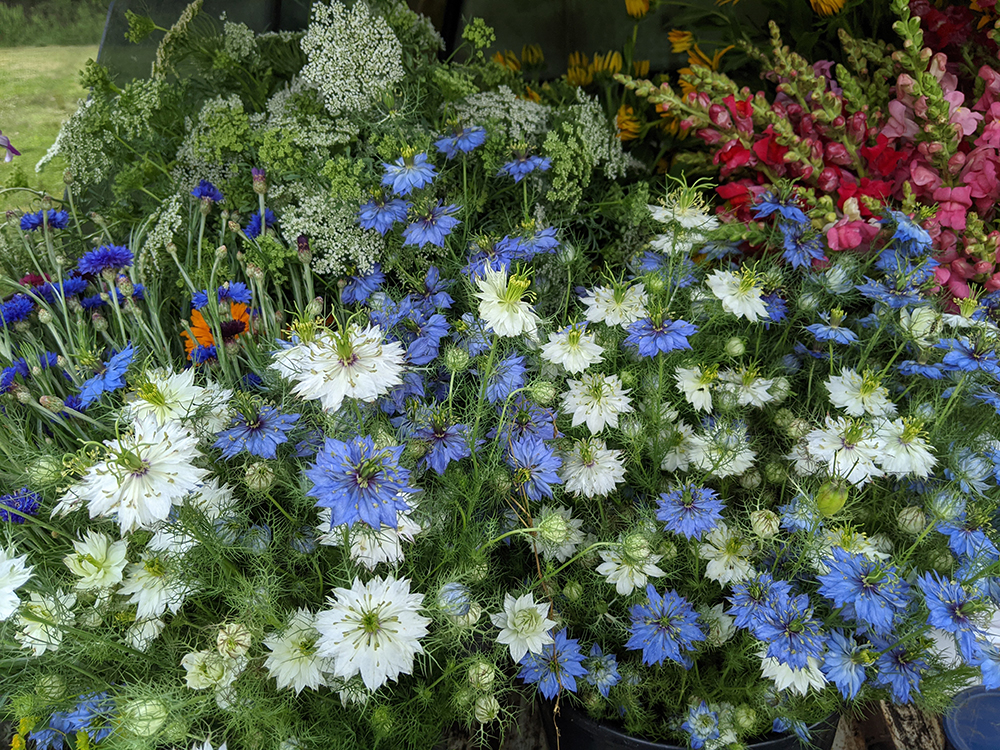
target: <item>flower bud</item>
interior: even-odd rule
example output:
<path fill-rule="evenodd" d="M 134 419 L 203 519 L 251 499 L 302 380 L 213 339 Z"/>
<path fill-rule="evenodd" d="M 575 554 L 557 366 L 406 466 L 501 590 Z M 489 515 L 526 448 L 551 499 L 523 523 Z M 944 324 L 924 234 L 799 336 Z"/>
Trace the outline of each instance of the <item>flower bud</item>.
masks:
<path fill-rule="evenodd" d="M 647 535 L 640 531 L 629 533 L 622 541 L 622 551 L 623 555 L 627 560 L 634 561 L 644 561 L 648 559 L 651 552 Z"/>
<path fill-rule="evenodd" d="M 439 607 L 448 615 L 452 617 L 462 617 L 468 614 L 471 608 L 470 591 L 466 585 L 456 582 L 449 582 L 442 586 L 438 593 L 437 602 Z"/>
<path fill-rule="evenodd" d="M 545 380 L 539 380 L 530 384 L 527 389 L 530 396 L 538 403 L 542 405 L 546 405 L 554 399 L 557 393 L 556 386 L 552 382 Z"/>
<path fill-rule="evenodd" d="M 676 558 L 678 553 L 677 546 L 671 540 L 665 539 L 660 542 L 658 550 L 663 562 L 668 562 Z"/>
<path fill-rule="evenodd" d="M 738 357 L 743 355 L 746 351 L 746 346 L 743 340 L 738 337 L 732 337 L 725 343 L 725 353 L 731 357 Z"/>
<path fill-rule="evenodd" d="M 789 425 L 786 431 L 789 437 L 795 440 L 801 439 L 811 431 L 811 425 L 807 420 L 800 418 L 795 418 Z"/>
<path fill-rule="evenodd" d="M 550 512 L 537 522 L 538 532 L 542 539 L 554 546 L 561 546 L 567 543 L 570 537 L 570 528 L 568 522 L 561 514 L 554 512 Z"/>
<path fill-rule="evenodd" d="M 762 539 L 768 539 L 773 537 L 780 531 L 780 519 L 778 515 L 769 509 L 757 509 L 750 514 L 751 527 L 754 533 Z"/>
<path fill-rule="evenodd" d="M 297 239 L 297 253 L 299 261 L 304 265 L 308 265 L 311 263 L 313 256 L 310 246 L 309 240 L 306 235 L 299 235 Z"/>
<path fill-rule="evenodd" d="M 786 408 L 783 408 L 776 411 L 774 415 L 774 421 L 777 427 L 787 431 L 790 426 L 793 422 L 795 418 L 794 412 Z"/>
<path fill-rule="evenodd" d="M 252 636 L 248 629 L 240 623 L 227 623 L 221 627 L 217 636 L 217 649 L 220 655 L 233 659 L 237 658 L 246 654 L 252 644 Z"/>
<path fill-rule="evenodd" d="M 752 707 L 747 704 L 741 704 L 735 708 L 733 715 L 734 722 L 738 728 L 744 732 L 749 732 L 754 728 L 757 722 L 757 713 Z"/>
<path fill-rule="evenodd" d="M 935 569 L 941 572 L 949 572 L 953 569 L 955 560 L 951 554 L 946 548 L 938 551 L 931 561 L 931 566 Z"/>
<path fill-rule="evenodd" d="M 226 245 L 221 245 L 216 249 L 215 254 L 218 259 L 222 259 L 226 258 L 228 254 L 228 250 Z"/>
<path fill-rule="evenodd" d="M 267 463 L 260 461 L 251 464 L 247 467 L 244 478 L 245 483 L 250 490 L 256 492 L 263 492 L 270 488 L 274 480 L 274 472 Z"/>
<path fill-rule="evenodd" d="M 471 359 L 468 353 L 459 347 L 452 346 L 447 348 L 444 353 L 444 363 L 447 370 L 451 373 L 459 373 L 465 371 L 469 365 Z"/>
<path fill-rule="evenodd" d="M 771 461 L 764 465 L 764 476 L 768 483 L 776 484 L 782 482 L 788 477 L 784 466 L 780 463 L 776 461 Z"/>
<path fill-rule="evenodd" d="M 803 312 L 808 313 L 814 312 L 820 307 L 820 300 L 817 295 L 809 292 L 805 292 L 799 296 L 797 304 L 798 308 Z"/>
<path fill-rule="evenodd" d="M 259 195 L 265 195 L 267 192 L 266 171 L 262 168 L 251 168 L 253 191 Z"/>
<path fill-rule="evenodd" d="M 472 687 L 478 690 L 489 690 L 494 683 L 496 676 L 496 668 L 490 663 L 482 660 L 478 660 L 469 667 L 467 674 L 468 681 Z"/>
<path fill-rule="evenodd" d="M 752 467 L 738 477 L 738 481 L 743 489 L 751 490 L 760 486 L 762 479 L 760 472 L 756 468 Z"/>
<path fill-rule="evenodd" d="M 474 601 L 470 606 L 469 612 L 464 616 L 452 618 L 453 622 L 460 627 L 469 628 L 473 627 L 480 620 L 482 613 L 482 607 Z"/>
<path fill-rule="evenodd" d="M 583 593 L 583 588 L 579 581 L 571 580 L 563 587 L 563 595 L 571 602 L 579 601 Z"/>
<path fill-rule="evenodd" d="M 877 552 L 888 555 L 892 553 L 893 549 L 893 544 L 890 538 L 886 534 L 878 533 L 869 537 L 868 541 Z"/>
<path fill-rule="evenodd" d="M 42 307 L 38 309 L 38 319 L 42 324 L 47 325 L 51 324 L 54 320 L 54 316 L 52 314 L 47 308 Z"/>
<path fill-rule="evenodd" d="M 914 535 L 918 534 L 925 528 L 927 520 L 923 510 L 917 506 L 907 506 L 901 510 L 897 517 L 897 523 L 901 531 L 905 533 Z"/>
<path fill-rule="evenodd" d="M 787 378 L 783 376 L 778 376 L 773 382 L 768 391 L 773 397 L 772 404 L 780 404 L 791 394 L 791 385 Z"/>
<path fill-rule="evenodd" d="M 57 674 L 43 675 L 36 679 L 35 687 L 37 694 L 42 698 L 54 702 L 64 697 L 66 693 L 66 682 L 64 678 Z"/>
<path fill-rule="evenodd" d="M 27 474 L 33 485 L 46 486 L 51 486 L 57 484 L 62 481 L 63 476 L 62 471 L 63 468 L 61 459 L 55 456 L 43 455 L 27 464 L 26 468 Z"/>
<path fill-rule="evenodd" d="M 479 696 L 475 701 L 473 713 L 477 721 L 484 724 L 494 721 L 499 716 L 500 706 L 497 700 L 493 695 L 488 696 Z"/>
<path fill-rule="evenodd" d="M 826 482 L 820 488 L 816 496 L 816 507 L 822 515 L 828 518 L 833 516 L 843 508 L 848 498 L 849 492 L 847 485 L 842 484 L 835 482 Z"/>
<path fill-rule="evenodd" d="M 64 410 L 64 402 L 56 396 L 43 395 L 39 398 L 39 402 L 42 407 L 52 413 L 58 413 Z"/>
<path fill-rule="evenodd" d="M 150 737 L 154 735 L 162 728 L 168 717 L 168 709 L 162 701 L 157 699 L 135 699 L 126 702 L 120 706 L 118 716 L 121 728 L 125 733 L 143 737 Z"/>
<path fill-rule="evenodd" d="M 320 296 L 317 296 L 308 303 L 305 309 L 304 313 L 307 318 L 314 318 L 319 316 L 322 314 L 325 302 L 324 298 Z"/>

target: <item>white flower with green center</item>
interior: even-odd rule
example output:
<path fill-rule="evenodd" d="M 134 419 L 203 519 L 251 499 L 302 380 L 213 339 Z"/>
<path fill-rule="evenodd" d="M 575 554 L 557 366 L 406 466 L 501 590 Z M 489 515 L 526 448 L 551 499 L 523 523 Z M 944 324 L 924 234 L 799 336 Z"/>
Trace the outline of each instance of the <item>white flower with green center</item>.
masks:
<path fill-rule="evenodd" d="M 316 646 L 318 655 L 333 659 L 332 675 L 346 680 L 360 673 L 362 680 L 368 689 L 374 691 L 388 680 L 397 681 L 399 674 L 411 674 L 415 655 L 424 652 L 419 640 L 426 635 L 430 619 L 418 614 L 424 595 L 410 593 L 410 581 L 377 577 L 365 585 L 355 578 L 351 589 L 335 588 L 331 609 L 316 614 L 315 627 L 321 634 Z"/>
<path fill-rule="evenodd" d="M 804 455 L 824 467 L 831 476 L 842 478 L 856 486 L 863 486 L 872 479 L 883 476 L 884 472 L 876 465 L 876 461 L 881 461 L 881 444 L 871 426 L 859 420 L 827 417 L 825 427 L 812 430 L 804 438 Z"/>
<path fill-rule="evenodd" d="M 506 269 L 494 270 L 489 263 L 485 268 L 485 277 L 475 276 L 475 283 L 479 290 L 475 295 L 479 300 L 479 315 L 485 321 L 487 330 L 491 330 L 503 337 L 515 337 L 525 333 L 533 340 L 537 340 L 537 327 L 539 318 L 530 304 L 523 298 L 530 285 L 530 280 L 523 275 L 515 274 L 508 277 Z"/>
<path fill-rule="evenodd" d="M 569 391 L 562 396 L 564 410 L 572 415 L 572 426 L 576 427 L 585 423 L 592 434 L 597 434 L 607 425 L 617 428 L 619 415 L 633 411 L 628 395 L 628 391 L 623 388 L 621 379 L 616 375 L 603 375 L 595 373 L 583 375 L 580 380 L 568 380 Z"/>
<path fill-rule="evenodd" d="M 141 380 L 127 396 L 126 415 L 135 420 L 152 415 L 160 426 L 168 422 L 185 420 L 195 416 L 200 406 L 206 402 L 206 388 L 194 384 L 195 368 L 189 368 L 179 373 L 175 373 L 162 369 L 153 369 L 142 374 Z"/>
<path fill-rule="evenodd" d="M 748 559 L 753 550 L 752 544 L 741 537 L 737 531 L 731 529 L 721 520 L 712 531 L 705 535 L 703 542 L 698 548 L 699 556 L 708 561 L 705 573 L 706 577 L 719 583 L 724 586 L 731 583 L 737 583 L 746 579 L 753 575 L 754 571 Z"/>
<path fill-rule="evenodd" d="M 614 490 L 616 486 L 624 480 L 625 468 L 621 459 L 621 451 L 608 449 L 604 441 L 597 438 L 585 438 L 574 443 L 570 452 L 563 457 L 563 463 L 559 473 L 564 481 L 564 489 L 574 496 L 592 498 L 605 496 Z"/>
<path fill-rule="evenodd" d="M 876 417 L 889 417 L 895 415 L 897 411 L 895 404 L 888 398 L 888 391 L 873 372 L 866 371 L 863 376 L 849 368 L 842 368 L 840 376 L 830 376 L 826 383 L 832 404 L 845 410 L 850 416 L 859 417 L 866 414 Z"/>
<path fill-rule="evenodd" d="M 761 671 L 764 678 L 772 680 L 779 691 L 788 690 L 797 695 L 805 696 L 811 687 L 818 691 L 823 689 L 828 681 L 821 670 L 819 660 L 808 655 L 806 667 L 796 668 L 781 662 L 776 658 L 766 656 L 766 649 L 757 653 L 761 660 Z"/>
<path fill-rule="evenodd" d="M 20 605 L 20 600 L 15 591 L 29 581 L 32 576 L 33 567 L 25 565 L 28 555 L 15 556 L 15 550 L 0 548 L 0 621 L 7 620 L 16 612 Z"/>
<path fill-rule="evenodd" d="M 718 372 L 719 389 L 732 394 L 736 397 L 736 403 L 741 406 L 752 406 L 760 408 L 775 400 L 775 396 L 769 390 L 776 381 L 772 379 L 761 377 L 759 371 L 753 367 L 743 367 L 738 370 L 726 370 Z"/>
<path fill-rule="evenodd" d="M 909 418 L 903 418 L 890 421 L 886 421 L 877 428 L 876 437 L 881 444 L 880 463 L 887 474 L 899 477 L 911 475 L 921 478 L 927 478 L 938 461 L 930 451 L 920 422 Z"/>
<path fill-rule="evenodd" d="M 652 553 L 647 535 L 639 530 L 623 537 L 620 547 L 599 551 L 603 561 L 597 568 L 597 572 L 603 576 L 607 581 L 615 586 L 618 594 L 626 596 L 634 591 L 645 587 L 649 578 L 663 577 L 666 573 L 655 564 L 662 560 L 662 555 Z"/>
<path fill-rule="evenodd" d="M 106 534 L 89 529 L 82 539 L 73 543 L 75 552 L 64 557 L 64 564 L 79 578 L 74 587 L 79 590 L 85 590 L 109 588 L 121 583 L 126 564 L 127 542 L 123 541 L 114 542 Z"/>
<path fill-rule="evenodd" d="M 711 387 L 718 377 L 718 366 L 704 369 L 696 366 L 691 368 L 677 368 L 675 372 L 675 381 L 679 389 L 683 394 L 686 401 L 698 411 L 710 412 L 712 408 L 712 402 Z"/>
<path fill-rule="evenodd" d="M 757 285 L 758 278 L 752 269 L 744 268 L 738 273 L 717 269 L 705 280 L 715 297 L 721 301 L 723 309 L 739 318 L 745 318 L 752 322 L 769 318 L 766 307 L 762 297 L 764 289 Z"/>
<path fill-rule="evenodd" d="M 571 509 L 560 506 L 556 507 L 543 505 L 534 518 L 535 527 L 539 530 L 534 538 L 543 557 L 552 558 L 560 562 L 565 562 L 571 558 L 584 538 L 581 519 L 573 519 Z"/>
<path fill-rule="evenodd" d="M 625 327 L 647 316 L 646 304 L 649 298 L 642 282 L 629 286 L 617 284 L 611 287 L 603 286 L 596 287 L 581 300 L 588 308 L 585 317 L 589 322 L 603 322 L 609 326 L 619 325 Z"/>
<path fill-rule="evenodd" d="M 64 628 L 71 626 L 75 618 L 72 608 L 76 605 L 76 595 L 72 593 L 65 593 L 59 588 L 53 595 L 49 595 L 32 592 L 28 601 L 23 604 L 19 617 L 19 631 L 13 635 L 23 648 L 29 648 L 36 657 L 48 652 L 57 650 L 64 636 Z"/>
<path fill-rule="evenodd" d="M 174 615 L 178 612 L 187 596 L 193 589 L 192 582 L 186 579 L 179 567 L 179 559 L 163 554 L 156 554 L 147 551 L 143 553 L 140 562 L 129 565 L 127 577 L 117 593 L 131 597 L 129 602 L 137 606 L 136 616 L 138 620 L 157 618 L 169 609 Z"/>
<path fill-rule="evenodd" d="M 509 646 L 510 654 L 516 664 L 529 652 L 536 654 L 542 653 L 543 646 L 555 643 L 550 631 L 557 623 L 547 618 L 549 606 L 546 602 L 536 603 L 532 593 L 527 593 L 516 599 L 511 594 L 505 594 L 504 607 L 502 612 L 490 616 L 491 622 L 501 630 L 497 639 L 499 643 Z"/>
<path fill-rule="evenodd" d="M 544 360 L 561 365 L 569 372 L 574 373 L 581 372 L 591 365 L 602 361 L 603 348 L 595 342 L 595 335 L 586 332 L 586 324 L 577 323 L 568 327 L 557 333 L 550 333 L 548 342 L 541 347 L 541 355 Z"/>
<path fill-rule="evenodd" d="M 245 668 L 247 661 L 246 657 L 231 658 L 222 655 L 215 649 L 188 653 L 181 659 L 181 665 L 186 671 L 186 682 L 188 687 L 194 690 L 214 689 L 218 690 L 227 687 L 232 684 Z"/>
<path fill-rule="evenodd" d="M 327 684 L 325 674 L 333 670 L 332 660 L 317 654 L 317 643 L 321 635 L 315 626 L 316 616 L 307 609 L 299 608 L 291 617 L 283 632 L 269 634 L 263 642 L 271 652 L 266 659 L 264 665 L 270 675 L 275 678 L 279 689 L 293 688 L 297 694 L 307 687 L 316 690 Z"/>

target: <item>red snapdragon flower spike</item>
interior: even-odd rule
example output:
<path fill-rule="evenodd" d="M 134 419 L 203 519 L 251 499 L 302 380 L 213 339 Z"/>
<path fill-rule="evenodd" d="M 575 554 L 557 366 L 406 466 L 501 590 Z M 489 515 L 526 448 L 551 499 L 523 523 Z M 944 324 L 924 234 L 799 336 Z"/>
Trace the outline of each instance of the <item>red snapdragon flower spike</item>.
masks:
<path fill-rule="evenodd" d="M 768 125 L 760 137 L 754 144 L 752 148 L 758 159 L 780 176 L 784 174 L 787 166 L 784 160 L 785 155 L 789 149 L 777 142 L 772 125 Z"/>
<path fill-rule="evenodd" d="M 733 117 L 738 131 L 744 133 L 753 133 L 752 112 L 752 105 L 753 97 L 748 97 L 746 100 L 738 101 L 731 95 L 724 98 L 723 102 L 726 106 Z"/>
<path fill-rule="evenodd" d="M 734 139 L 726 143 L 714 156 L 713 163 L 721 165 L 721 176 L 726 177 L 742 167 L 755 165 L 757 161 L 756 155 L 748 149 L 738 140 Z"/>
<path fill-rule="evenodd" d="M 760 196 L 768 191 L 768 185 L 757 185 L 747 178 L 723 184 L 716 188 L 717 193 L 726 203 L 725 207 L 720 207 L 719 213 L 732 215 L 737 221 L 748 222 L 754 219 L 750 209 L 758 202 Z"/>
<path fill-rule="evenodd" d="M 971 188 L 971 197 L 974 201 L 979 212 L 985 215 L 1000 199 L 1000 183 L 997 179 L 1000 165 L 1000 160 L 995 149 L 989 148 L 975 148 L 967 157 L 960 175 L 961 181 Z"/>
<path fill-rule="evenodd" d="M 888 179 L 893 177 L 900 161 L 906 156 L 905 152 L 894 149 L 890 146 L 889 139 L 881 132 L 877 137 L 875 146 L 863 146 L 859 151 L 860 155 L 867 163 L 869 172 L 874 174 L 881 178 Z"/>
<path fill-rule="evenodd" d="M 838 206 L 842 211 L 846 200 L 852 197 L 858 198 L 859 209 L 862 216 L 873 216 L 872 212 L 868 209 L 860 199 L 861 196 L 868 196 L 884 203 L 892 194 L 893 185 L 886 181 L 862 177 L 859 182 L 843 180 L 837 190 L 838 198 Z"/>

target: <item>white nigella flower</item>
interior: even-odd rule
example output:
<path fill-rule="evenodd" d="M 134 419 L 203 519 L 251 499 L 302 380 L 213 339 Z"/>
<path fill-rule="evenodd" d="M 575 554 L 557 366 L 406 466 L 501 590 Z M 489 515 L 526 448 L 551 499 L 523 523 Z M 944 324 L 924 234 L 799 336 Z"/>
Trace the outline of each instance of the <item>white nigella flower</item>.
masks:
<path fill-rule="evenodd" d="M 508 276 L 505 268 L 494 271 L 491 265 L 487 264 L 485 268 L 485 277 L 475 276 L 475 283 L 479 290 L 475 295 L 480 301 L 479 308 L 479 316 L 485 321 L 487 330 L 491 330 L 503 337 L 515 337 L 525 333 L 533 340 L 537 340 L 537 326 L 539 319 L 531 305 L 522 298 L 530 285 L 530 280 L 518 274 Z"/>
<path fill-rule="evenodd" d="M 752 553 L 752 545 L 740 536 L 738 532 L 731 529 L 721 520 L 712 531 L 705 535 L 703 543 L 698 548 L 699 556 L 709 561 L 706 567 L 706 577 L 723 585 L 741 582 L 755 573 L 747 558 Z"/>
<path fill-rule="evenodd" d="M 397 528 L 384 525 L 377 531 L 367 524 L 355 524 L 349 529 L 350 548 L 349 552 L 351 559 L 362 564 L 369 570 L 374 570 L 379 563 L 397 563 L 404 559 L 403 541 L 413 543 L 415 536 L 425 530 L 421 524 L 412 519 L 413 501 L 409 500 L 412 506 L 405 511 L 397 511 Z M 340 525 L 331 528 L 332 511 L 326 507 L 319 511 L 318 535 L 316 541 L 324 546 L 339 546 L 344 543 L 346 526 Z"/>
<path fill-rule="evenodd" d="M 662 560 L 662 555 L 654 554 L 650 548 L 646 536 L 640 532 L 635 532 L 622 539 L 621 546 L 599 551 L 603 561 L 596 569 L 609 583 L 614 584 L 618 594 L 625 596 L 638 589 L 644 588 L 649 578 L 663 577 L 666 573 L 655 564 Z"/>
<path fill-rule="evenodd" d="M 735 618 L 724 611 L 725 607 L 724 603 L 719 603 L 711 607 L 706 605 L 696 608 L 703 622 L 707 627 L 706 644 L 710 646 L 718 646 L 722 645 L 732 638 L 736 631 L 734 623 Z"/>
<path fill-rule="evenodd" d="M 144 373 L 140 384 L 129 394 L 125 414 L 135 420 L 152 415 L 160 426 L 173 421 L 182 421 L 194 416 L 199 407 L 205 400 L 206 389 L 194 383 L 195 368 L 189 368 L 179 373 L 174 373 L 164 369 L 154 369 Z"/>
<path fill-rule="evenodd" d="M 309 400 L 320 400 L 323 409 L 329 412 L 337 412 L 346 396 L 370 403 L 401 383 L 404 364 L 405 351 L 399 342 L 385 342 L 385 335 L 377 325 L 370 325 L 364 328 L 352 322 L 347 329 L 338 333 L 327 331 L 319 332 L 313 341 L 296 343 L 275 353 L 271 367 L 287 379 L 294 382 L 293 393 Z"/>
<path fill-rule="evenodd" d="M 939 327 L 941 316 L 933 307 L 920 307 L 912 309 L 900 309 L 900 327 L 914 339 L 914 343 L 923 348 L 927 348 L 933 343 L 930 337 Z"/>
<path fill-rule="evenodd" d="M 661 469 L 665 471 L 687 471 L 690 465 L 694 434 L 694 429 L 682 421 L 671 426 L 666 445 L 666 450 L 661 461 Z"/>
<path fill-rule="evenodd" d="M 804 696 L 808 693 L 809 689 L 822 690 L 828 682 L 821 669 L 819 660 L 811 656 L 807 656 L 807 667 L 797 668 L 782 663 L 776 658 L 766 656 L 766 649 L 757 653 L 761 660 L 761 671 L 764 678 L 772 680 L 779 691 L 789 690 L 793 693 Z"/>
<path fill-rule="evenodd" d="M 6 620 L 15 613 L 20 605 L 20 600 L 15 591 L 29 581 L 32 576 L 33 567 L 25 565 L 28 555 L 16 556 L 13 548 L 7 549 L 0 548 L 0 621 Z"/>
<path fill-rule="evenodd" d="M 317 654 L 333 659 L 332 675 L 346 680 L 359 673 L 367 689 L 374 691 L 388 680 L 396 680 L 400 674 L 410 674 L 415 655 L 424 651 L 419 639 L 426 635 L 430 619 L 417 614 L 424 598 L 422 594 L 410 593 L 410 581 L 377 577 L 366 584 L 355 578 L 351 589 L 335 588 L 331 609 L 316 614 L 315 627 L 321 633 L 317 645 Z"/>
<path fill-rule="evenodd" d="M 612 287 L 598 286 L 581 300 L 587 306 L 586 319 L 591 322 L 602 322 L 610 326 L 620 325 L 625 327 L 647 316 L 646 304 L 648 299 L 644 285 L 640 282 L 630 286 L 616 284 Z"/>
<path fill-rule="evenodd" d="M 830 376 L 826 383 L 830 396 L 830 401 L 836 406 L 845 410 L 849 415 L 857 417 L 867 414 L 876 417 L 888 417 L 896 414 L 896 406 L 889 399 L 887 390 L 873 373 L 866 371 L 863 377 L 851 368 L 842 368 L 840 376 Z"/>
<path fill-rule="evenodd" d="M 75 553 L 64 556 L 64 562 L 73 574 L 80 578 L 75 585 L 76 589 L 83 590 L 109 588 L 121 582 L 126 564 L 127 542 L 123 541 L 113 542 L 111 538 L 101 532 L 88 530 L 82 539 L 73 543 Z"/>
<path fill-rule="evenodd" d="M 560 562 L 565 562 L 571 558 L 584 538 L 581 519 L 573 519 L 570 508 L 542 505 L 534 518 L 534 525 L 538 530 L 533 538 L 545 558 L 553 558 Z"/>
<path fill-rule="evenodd" d="M 722 302 L 723 309 L 739 318 L 745 318 L 752 322 L 768 318 L 766 306 L 762 299 L 763 289 L 757 285 L 757 277 L 751 269 L 745 268 L 739 273 L 717 269 L 705 280 L 714 295 Z"/>
<path fill-rule="evenodd" d="M 224 656 L 214 649 L 188 653 L 181 659 L 181 665 L 186 671 L 186 682 L 188 687 L 194 690 L 214 689 L 218 690 L 230 686 L 244 669 L 248 660 L 244 657 L 231 658 Z"/>
<path fill-rule="evenodd" d="M 176 615 L 192 588 L 191 583 L 185 579 L 182 571 L 178 570 L 180 559 L 163 555 L 159 555 L 144 551 L 140 562 L 129 565 L 127 578 L 117 593 L 130 596 L 130 602 L 137 606 L 137 619 L 158 618 L 168 609 Z"/>
<path fill-rule="evenodd" d="M 602 361 L 603 348 L 595 342 L 595 335 L 586 332 L 586 323 L 570 325 L 558 333 L 549 333 L 549 342 L 541 346 L 541 354 L 542 358 L 552 363 L 562 365 L 568 372 L 575 373 L 581 372 L 591 365 Z"/>
<path fill-rule="evenodd" d="M 64 593 L 60 588 L 53 596 L 32 592 L 28 601 L 24 603 L 19 616 L 19 631 L 13 635 L 23 648 L 30 648 L 34 656 L 39 656 L 48 651 L 57 650 L 64 636 L 63 628 L 73 624 L 75 617 L 72 609 L 76 603 L 76 595 L 72 593 Z"/>
<path fill-rule="evenodd" d="M 656 235 L 649 243 L 654 250 L 668 255 L 687 256 L 693 249 L 695 240 L 702 239 L 698 234 L 681 231 L 677 231 L 673 228 L 667 228 L 661 233 Z"/>
<path fill-rule="evenodd" d="M 207 382 L 199 406 L 195 426 L 202 436 L 214 435 L 227 427 L 232 419 L 232 409 L 231 404 L 232 390 L 225 388 L 214 382 Z"/>
<path fill-rule="evenodd" d="M 718 373 L 719 389 L 726 391 L 736 396 L 736 403 L 741 406 L 763 407 L 776 399 L 769 391 L 775 381 L 772 379 L 764 378 L 752 367 L 743 367 L 739 371 L 725 370 Z"/>
<path fill-rule="evenodd" d="M 125 638 L 130 647 L 142 652 L 146 651 L 155 639 L 159 637 L 165 626 L 165 622 L 159 617 L 153 618 L 139 619 L 131 624 L 125 634 Z"/>
<path fill-rule="evenodd" d="M 814 461 L 825 466 L 829 474 L 840 477 L 857 486 L 862 486 L 872 479 L 883 476 L 883 471 L 876 465 L 876 461 L 881 459 L 880 453 L 881 443 L 870 426 L 857 420 L 849 420 L 841 417 L 836 419 L 826 416 L 825 427 L 814 429 L 805 436 L 806 454 Z"/>
<path fill-rule="evenodd" d="M 678 368 L 675 372 L 675 380 L 679 389 L 683 394 L 687 402 L 691 404 L 696 410 L 710 412 L 712 408 L 712 398 L 710 388 L 718 376 L 717 370 L 713 368 L 703 370 L 699 366 L 689 368 Z"/>
<path fill-rule="evenodd" d="M 53 511 L 54 515 L 77 508 L 81 503 L 88 503 L 90 518 L 116 515 L 123 535 L 140 528 L 151 529 L 158 522 L 166 520 L 173 505 L 180 505 L 188 493 L 199 487 L 207 472 L 193 464 L 201 455 L 197 447 L 198 440 L 179 424 L 171 422 L 159 425 L 153 415 L 146 415 L 134 423 L 132 432 L 114 441 L 105 441 L 108 450 L 107 457 L 89 468 L 80 483 L 72 487 Z"/>
<path fill-rule="evenodd" d="M 564 482 L 564 489 L 576 497 L 582 496 L 587 498 L 602 497 L 613 491 L 616 485 L 624 481 L 625 469 L 621 459 L 621 451 L 608 449 L 604 441 L 597 438 L 585 438 L 576 441 L 568 454 L 564 455 L 560 475 Z"/>
<path fill-rule="evenodd" d="M 719 226 L 719 221 L 717 217 L 708 213 L 706 204 L 699 194 L 693 191 L 681 190 L 671 195 L 660 205 L 651 204 L 647 206 L 653 219 L 663 224 L 675 222 L 685 229 L 696 230 L 700 233 L 709 232 Z"/>
<path fill-rule="evenodd" d="M 597 434 L 607 425 L 617 428 L 619 415 L 633 411 L 628 396 L 628 391 L 622 388 L 622 380 L 616 375 L 604 375 L 593 373 L 583 375 L 580 380 L 568 380 L 569 391 L 562 396 L 564 410 L 572 415 L 572 426 L 577 427 L 585 422 L 592 434 Z"/>
<path fill-rule="evenodd" d="M 732 420 L 718 419 L 712 420 L 702 430 L 689 438 L 687 456 L 692 466 L 718 477 L 739 476 L 752 467 L 756 454 L 749 446 L 746 424 L 741 420 Z"/>
<path fill-rule="evenodd" d="M 321 635 L 315 626 L 315 615 L 305 608 L 299 608 L 291 617 L 283 632 L 270 634 L 264 639 L 264 643 L 271 652 L 267 657 L 264 665 L 270 675 L 275 678 L 279 689 L 293 687 L 297 695 L 306 687 L 316 690 L 327 684 L 324 673 L 332 671 L 334 665 L 330 659 L 318 655 L 316 643 Z"/>
<path fill-rule="evenodd" d="M 503 612 L 490 615 L 491 622 L 502 631 L 497 638 L 498 642 L 509 646 L 510 654 L 515 663 L 520 662 L 526 653 L 540 654 L 544 645 L 551 644 L 555 641 L 549 631 L 556 625 L 555 621 L 548 619 L 549 606 L 546 602 L 536 603 L 531 593 L 527 593 L 516 599 L 509 593 L 505 595 Z"/>
<path fill-rule="evenodd" d="M 196 487 L 186 498 L 187 503 L 201 512 L 207 520 L 213 521 L 224 513 L 233 509 L 237 502 L 234 497 L 232 488 L 225 484 L 220 484 L 216 477 L 209 477 Z"/>
<path fill-rule="evenodd" d="M 919 422 L 906 418 L 902 418 L 890 421 L 886 420 L 877 428 L 876 437 L 880 444 L 879 461 L 884 471 L 888 474 L 899 477 L 911 475 L 921 478 L 927 478 L 938 461 L 929 450 L 929 444 L 925 439 Z"/>

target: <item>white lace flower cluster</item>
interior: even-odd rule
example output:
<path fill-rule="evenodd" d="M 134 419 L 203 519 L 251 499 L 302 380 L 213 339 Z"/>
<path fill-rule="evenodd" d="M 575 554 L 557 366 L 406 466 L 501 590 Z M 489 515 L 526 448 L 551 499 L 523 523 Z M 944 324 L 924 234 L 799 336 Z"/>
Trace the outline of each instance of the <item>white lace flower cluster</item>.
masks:
<path fill-rule="evenodd" d="M 312 268 L 315 273 L 323 275 L 339 275 L 349 271 L 362 274 L 368 273 L 379 258 L 385 253 L 386 241 L 376 232 L 366 231 L 360 228 L 355 221 L 356 209 L 339 202 L 325 190 L 305 196 L 295 204 L 288 207 L 282 215 L 282 232 L 291 243 L 300 235 L 308 236 L 313 254 Z"/>
<path fill-rule="evenodd" d="M 530 143 L 535 141 L 548 130 L 551 110 L 548 106 L 518 97 L 508 86 L 499 86 L 496 91 L 483 92 L 471 95 L 455 104 L 456 117 L 460 122 L 479 123 L 490 123 L 491 131 L 502 135 L 511 143 L 525 142 Z"/>

